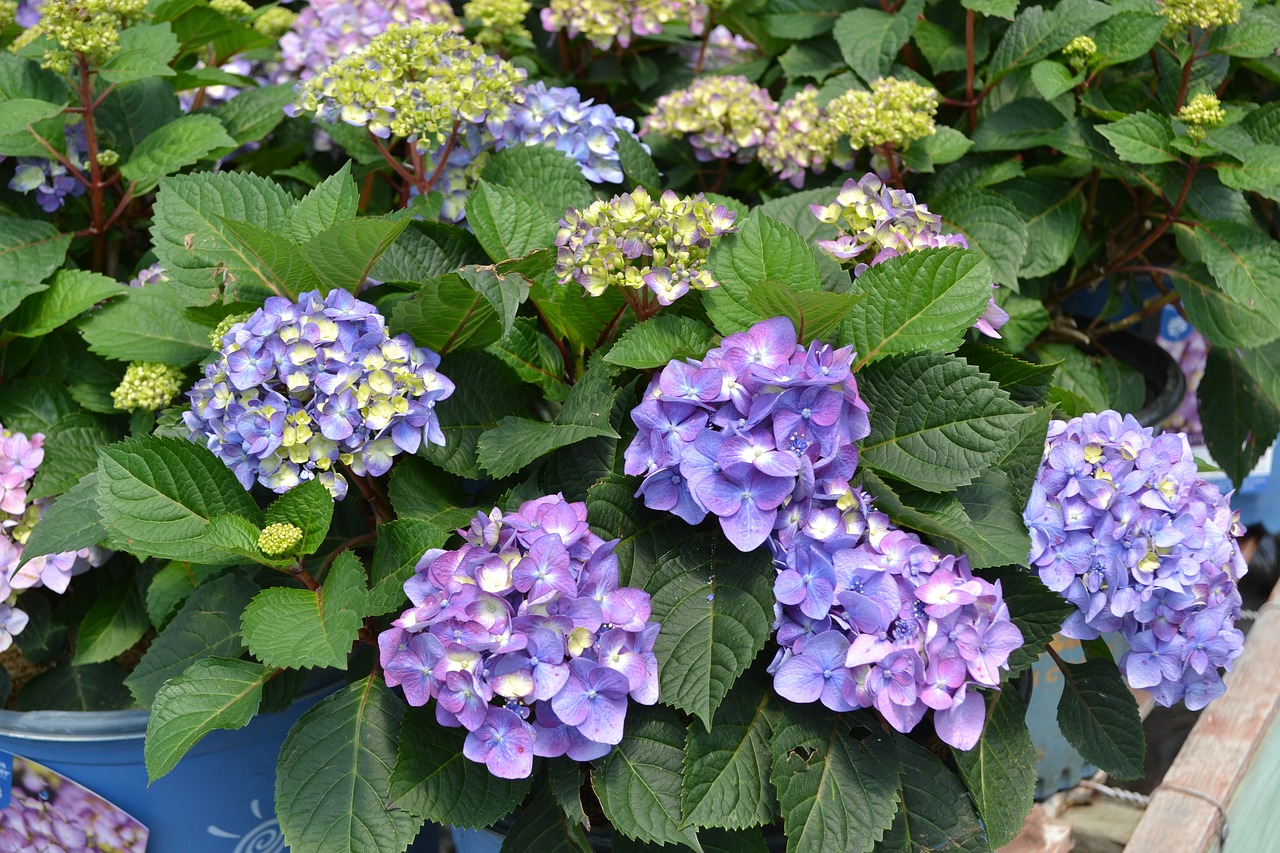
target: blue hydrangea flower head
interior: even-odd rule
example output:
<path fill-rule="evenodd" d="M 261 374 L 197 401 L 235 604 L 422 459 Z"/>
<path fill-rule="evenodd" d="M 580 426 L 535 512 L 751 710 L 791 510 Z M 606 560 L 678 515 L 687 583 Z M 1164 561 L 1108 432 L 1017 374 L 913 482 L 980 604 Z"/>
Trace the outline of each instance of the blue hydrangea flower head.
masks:
<path fill-rule="evenodd" d="M 48 214 L 60 210 L 69 198 L 83 196 L 86 187 L 58 160 L 35 157 L 18 157 L 13 177 L 8 184 L 9 189 L 24 193 L 34 193 L 38 205 Z M 83 173 L 90 168 L 87 159 L 88 147 L 83 123 L 67 124 L 64 130 L 67 159 Z"/>
<path fill-rule="evenodd" d="M 1227 496 L 1201 478 L 1184 433 L 1155 434 L 1128 415 L 1107 411 L 1050 423 L 1045 452 L 1024 516 L 1032 535 L 1031 566 L 1045 584 L 1077 607 L 1061 629 L 1064 636 L 1089 640 L 1111 631 L 1120 631 L 1130 646 L 1119 665 L 1131 686 L 1148 690 L 1159 704 L 1168 706 L 1183 700 L 1188 708 L 1199 709 L 1225 690 L 1220 675 L 1242 651 L 1243 634 L 1234 627 L 1242 606 L 1237 584 L 1247 569 L 1236 540 L 1244 532 Z"/>
<path fill-rule="evenodd" d="M 650 595 L 639 589 L 619 586 L 616 540 L 606 542 L 589 530 L 585 505 L 553 494 L 523 503 L 516 513 L 478 513 L 469 529 L 457 531 L 467 540 L 460 549 L 427 551 L 404 587 L 412 605 L 379 636 L 380 658 L 388 685 L 401 687 L 408 703 L 419 707 L 435 697 L 437 719 L 442 725 L 466 728 L 464 755 L 504 779 L 530 776 L 534 755 L 588 760 L 600 757 L 621 740 L 629 700 L 652 705 L 658 698 L 657 663 L 653 648 L 659 626 L 650 620 Z"/>
<path fill-rule="evenodd" d="M 437 371 L 441 358 L 430 349 L 415 347 L 408 335 L 389 336 L 384 319 L 373 306 L 338 288 L 322 299 L 318 290 L 301 294 L 296 302 L 280 297 L 268 298 L 263 307 L 225 333 L 217 359 L 206 366 L 205 375 L 188 393 L 192 407 L 183 415 L 192 441 L 204 444 L 231 468 L 246 489 L 256 481 L 281 494 L 302 481 L 318 477 L 339 500 L 346 494 L 347 482 L 337 468 L 342 464 L 358 475 L 386 473 L 398 452 L 415 453 L 422 443 L 445 444 L 434 406 L 453 393 L 454 383 Z"/>

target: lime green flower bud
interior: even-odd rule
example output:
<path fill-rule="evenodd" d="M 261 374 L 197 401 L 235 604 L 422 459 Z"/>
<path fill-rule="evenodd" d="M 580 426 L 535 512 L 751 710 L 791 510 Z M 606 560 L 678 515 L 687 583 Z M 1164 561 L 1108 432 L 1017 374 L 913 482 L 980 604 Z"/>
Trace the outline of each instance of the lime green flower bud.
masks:
<path fill-rule="evenodd" d="M 252 314 L 245 312 L 224 317 L 210 333 L 209 339 L 212 348 L 218 350 L 222 348 L 224 336 L 236 325 L 248 319 Z"/>
<path fill-rule="evenodd" d="M 1086 35 L 1080 35 L 1075 37 L 1063 48 L 1063 52 L 1072 66 L 1077 70 L 1083 68 L 1087 63 L 1089 58 L 1097 52 L 1097 45 L 1093 38 Z"/>
<path fill-rule="evenodd" d="M 96 159 L 99 165 L 105 167 L 114 166 L 119 160 L 119 154 L 115 150 L 109 149 L 104 149 L 99 152 Z"/>
<path fill-rule="evenodd" d="M 1160 12 L 1166 19 L 1165 34 L 1170 36 L 1182 33 L 1193 27 L 1207 29 L 1211 27 L 1237 23 L 1240 19 L 1241 9 L 1240 0 L 1164 0 L 1160 4 Z"/>
<path fill-rule="evenodd" d="M 14 23 L 16 17 L 18 4 L 16 0 L 0 0 L 0 31 Z"/>
<path fill-rule="evenodd" d="M 225 17 L 232 19 L 238 19 L 246 17 L 253 13 L 253 7 L 243 0 L 210 0 L 210 7 Z"/>
<path fill-rule="evenodd" d="M 258 540 L 258 548 L 266 555 L 272 557 L 282 556 L 296 547 L 302 541 L 303 531 L 295 525 L 288 523 L 274 523 L 267 526 L 261 533 Z"/>
<path fill-rule="evenodd" d="M 281 6 L 275 6 L 264 11 L 252 21 L 253 28 L 265 36 L 272 39 L 278 39 L 290 30 L 298 18 L 297 14 Z"/>
<path fill-rule="evenodd" d="M 77 54 L 83 55 L 91 66 L 99 66 L 118 52 L 120 31 L 145 17 L 146 0 L 46 0 L 41 7 L 41 29 L 53 44 L 44 54 L 42 65 L 56 71 L 65 72 L 71 68 Z"/>
<path fill-rule="evenodd" d="M 156 411 L 164 406 L 181 392 L 183 382 L 180 369 L 166 364 L 143 362 L 133 362 L 128 367 L 121 383 L 112 393 L 113 404 L 120 411 Z"/>
<path fill-rule="evenodd" d="M 871 91 L 850 90 L 829 104 L 827 110 L 831 123 L 838 132 L 848 137 L 853 148 L 890 144 L 900 149 L 908 146 L 911 141 L 932 135 L 935 131 L 934 117 L 940 97 L 936 90 L 907 80 L 884 78 L 871 83 Z"/>
<path fill-rule="evenodd" d="M 500 45 L 507 37 L 531 38 L 531 34 L 523 24 L 531 9 L 531 4 L 526 0 L 470 0 L 463 7 L 464 17 L 477 23 L 482 27 L 476 38 L 477 42 L 483 45 Z"/>
<path fill-rule="evenodd" d="M 1197 94 L 1186 103 L 1177 113 L 1177 119 L 1185 125 L 1187 134 L 1192 140 L 1199 141 L 1206 136 L 1209 130 L 1222 125 L 1226 118 L 1226 114 L 1217 97 L 1212 94 Z"/>

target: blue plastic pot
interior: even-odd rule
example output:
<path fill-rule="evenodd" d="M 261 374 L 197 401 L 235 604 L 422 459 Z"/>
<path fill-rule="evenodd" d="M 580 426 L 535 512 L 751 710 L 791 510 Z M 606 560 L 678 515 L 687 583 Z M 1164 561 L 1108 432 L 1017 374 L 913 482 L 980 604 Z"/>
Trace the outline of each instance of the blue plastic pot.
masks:
<path fill-rule="evenodd" d="M 289 728 L 313 705 L 332 689 L 332 685 L 300 696 L 284 713 L 259 715 L 244 730 L 215 731 L 200 741 L 170 773 L 148 787 L 143 747 L 149 713 L 143 710 L 94 712 L 0 712 L 0 748 L 49 767 L 127 811 L 150 829 L 148 850 L 158 853 L 277 853 L 286 849 L 273 806 L 276 760 Z"/>

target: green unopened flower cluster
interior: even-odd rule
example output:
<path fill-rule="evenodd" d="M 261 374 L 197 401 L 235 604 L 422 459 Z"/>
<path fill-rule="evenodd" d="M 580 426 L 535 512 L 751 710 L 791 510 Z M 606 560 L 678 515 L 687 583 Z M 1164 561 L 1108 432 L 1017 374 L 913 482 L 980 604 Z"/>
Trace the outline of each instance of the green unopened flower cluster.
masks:
<path fill-rule="evenodd" d="M 115 166 L 119 161 L 119 153 L 112 149 L 103 149 L 98 152 L 96 159 L 99 165 L 106 167 Z"/>
<path fill-rule="evenodd" d="M 0 0 L 0 30 L 5 29 L 15 21 L 18 5 L 17 0 Z"/>
<path fill-rule="evenodd" d="M 286 110 L 292 115 L 313 111 L 321 121 L 364 126 L 379 139 L 394 136 L 416 141 L 421 150 L 431 150 L 446 143 L 457 121 L 472 123 L 505 119 L 514 96 L 514 87 L 524 79 L 525 72 L 505 61 L 488 55 L 478 46 L 451 31 L 449 24 L 416 22 L 391 25 L 365 47 L 339 59 L 326 70 L 297 85 L 297 101 Z"/>
<path fill-rule="evenodd" d="M 258 548 L 265 555 L 274 557 L 284 555 L 296 547 L 302 539 L 303 531 L 295 525 L 288 523 L 274 523 L 267 526 L 260 534 L 258 541 Z"/>
<path fill-rule="evenodd" d="M 470 0 L 463 7 L 463 16 L 480 24 L 482 28 L 475 39 L 482 45 L 498 45 L 510 37 L 529 39 L 532 35 L 523 24 L 531 9 L 531 3 L 526 0 Z"/>
<path fill-rule="evenodd" d="M 778 108 L 768 92 L 741 76 L 709 76 L 696 79 L 688 88 L 670 93 L 659 98 L 652 113 L 645 119 L 644 133 L 655 133 L 675 139 L 687 137 L 700 161 L 718 160 L 737 155 L 742 160 L 750 159 L 762 141 Z"/>
<path fill-rule="evenodd" d="M 829 104 L 827 110 L 831 122 L 837 132 L 848 137 L 854 149 L 888 144 L 900 149 L 906 147 L 912 141 L 932 135 L 935 130 L 934 116 L 938 108 L 939 96 L 937 90 L 909 81 L 890 77 L 874 81 L 870 91 L 850 90 Z"/>
<path fill-rule="evenodd" d="M 668 305 L 691 289 L 704 290 L 719 286 L 705 266 L 711 240 L 733 229 L 734 212 L 708 202 L 701 194 L 682 198 L 667 190 L 656 203 L 642 187 L 608 201 L 599 200 L 583 211 L 570 209 L 562 221 L 555 245 L 559 246 L 556 270 L 559 283 L 566 285 L 575 280 L 592 296 L 601 296 L 610 285 L 638 290 L 646 287 L 653 291 L 661 305 Z"/>
<path fill-rule="evenodd" d="M 821 173 L 830 163 L 847 169 L 852 163 L 852 154 L 844 140 L 843 135 L 836 130 L 816 101 L 818 90 L 812 84 L 779 106 L 758 153 L 761 164 L 784 180 L 788 180 L 797 188 L 802 186 L 807 172 Z"/>
<path fill-rule="evenodd" d="M 210 0 L 209 5 L 215 11 L 230 19 L 238 19 L 246 17 L 252 14 L 254 10 L 252 6 L 243 0 Z"/>
<path fill-rule="evenodd" d="M 46 0 L 41 7 L 40 29 L 53 42 L 43 56 L 43 67 L 62 72 L 69 70 L 78 54 L 83 55 L 91 66 L 98 66 L 118 52 L 119 31 L 143 18 L 147 0 Z"/>
<path fill-rule="evenodd" d="M 1073 38 L 1063 49 L 1063 53 L 1067 58 L 1072 67 L 1079 71 L 1097 51 L 1097 45 L 1094 39 L 1086 35 L 1080 35 Z"/>
<path fill-rule="evenodd" d="M 119 386 L 112 391 L 113 404 L 120 411 L 155 411 L 163 407 L 178 395 L 183 387 L 183 377 L 180 369 L 170 365 L 150 362 L 134 362 L 129 365 Z"/>
<path fill-rule="evenodd" d="M 216 350 L 221 349 L 223 342 L 223 337 L 236 325 L 250 318 L 251 313 L 245 311 L 244 313 L 234 314 L 223 318 L 214 328 L 210 333 L 209 338 L 211 347 Z"/>
<path fill-rule="evenodd" d="M 290 30 L 299 16 L 290 10 L 281 6 L 275 6 L 264 11 L 252 21 L 252 26 L 261 34 L 272 39 L 278 39 Z"/>
<path fill-rule="evenodd" d="M 1203 139 L 1211 129 L 1222 125 L 1226 118 L 1226 113 L 1215 95 L 1202 93 L 1191 98 L 1177 113 L 1177 119 L 1185 125 L 1187 135 L 1192 139 L 1198 141 Z"/>
<path fill-rule="evenodd" d="M 1241 9 L 1240 0 L 1164 0 L 1160 4 L 1160 12 L 1166 19 L 1165 34 L 1171 36 L 1184 32 L 1193 27 L 1207 29 L 1211 27 L 1237 23 L 1240 19 Z"/>

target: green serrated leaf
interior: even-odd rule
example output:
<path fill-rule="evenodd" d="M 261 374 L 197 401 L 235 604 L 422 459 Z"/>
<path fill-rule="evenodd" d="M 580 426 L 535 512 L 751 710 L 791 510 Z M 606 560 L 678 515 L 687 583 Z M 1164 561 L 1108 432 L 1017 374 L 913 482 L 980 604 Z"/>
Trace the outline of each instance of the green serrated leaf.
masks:
<path fill-rule="evenodd" d="M 32 127 L 62 114 L 67 105 L 66 103 L 56 103 L 30 98 L 15 98 L 4 101 L 5 109 L 0 119 L 0 137 L 17 136 L 24 136 L 29 133 Z M 4 154 L 11 153 L 4 147 L 0 147 Z"/>
<path fill-rule="evenodd" d="M 1233 348 L 1238 347 L 1249 348 L 1265 345 L 1280 338 L 1280 321 L 1263 311 L 1253 310 L 1233 300 L 1215 286 L 1208 270 L 1202 264 L 1183 264 L 1171 272 L 1189 322 L 1215 346 Z"/>
<path fill-rule="evenodd" d="M 403 607 L 406 600 L 403 584 L 413 574 L 414 568 L 428 550 L 442 547 L 450 533 L 429 522 L 414 518 L 401 518 L 382 524 L 379 528 L 370 574 L 370 586 L 365 615 L 381 615 Z"/>
<path fill-rule="evenodd" d="M 680 543 L 688 539 L 688 524 L 668 513 L 661 513 L 649 510 L 633 498 L 636 488 L 635 479 L 616 472 L 589 489 L 587 502 L 590 522 L 596 533 L 606 538 L 619 538 L 615 553 L 619 559 L 620 584 L 647 588 L 657 569 L 659 560 Z"/>
<path fill-rule="evenodd" d="M 411 708 L 404 714 L 404 723 L 400 730 L 398 755 L 390 781 L 390 801 L 406 812 L 443 824 L 467 828 L 476 828 L 490 825 L 507 814 L 525 798 L 530 786 L 529 779 L 508 780 L 496 777 L 483 765 L 465 758 L 462 749 L 466 733 L 463 729 L 441 727 L 430 708 Z"/>
<path fill-rule="evenodd" d="M 898 812 L 882 843 L 875 848 L 876 853 L 913 853 L 924 850 L 943 850 L 958 853 L 986 853 L 991 850 L 967 792 L 960 779 L 929 751 L 898 734 L 894 739 L 897 745 L 901 775 L 901 785 L 897 794 Z"/>
<path fill-rule="evenodd" d="M 80 621 L 72 664 L 79 665 L 98 663 L 110 660 L 128 649 L 141 639 L 150 625 L 146 614 L 141 586 L 145 579 L 135 570 L 124 576 L 113 577 L 113 582 L 105 585 Z"/>
<path fill-rule="evenodd" d="M 278 498 L 268 508 L 266 514 L 266 524 L 287 523 L 298 527 L 303 533 L 303 538 L 295 552 L 304 556 L 317 551 L 327 536 L 334 512 L 334 500 L 326 487 L 316 478 L 294 487 Z"/>
<path fill-rule="evenodd" d="M 103 63 L 98 72 L 101 79 L 108 83 L 119 85 L 151 77 L 173 76 L 175 72 L 168 66 L 179 50 L 179 43 L 168 23 L 148 25 L 137 24 L 120 30 L 118 51 Z"/>
<path fill-rule="evenodd" d="M 539 786 L 534 794 L 532 802 L 522 809 L 519 817 L 503 839 L 501 850 L 510 853 L 524 853 L 529 850 L 541 853 L 591 853 L 592 849 L 581 826 L 567 817 L 552 795 L 550 786 Z"/>
<path fill-rule="evenodd" d="M 48 222 L 0 217 L 0 281 L 10 281 L 22 283 L 33 283 L 42 282 L 63 263 L 71 239 L 69 235 L 60 234 L 57 228 Z"/>
<path fill-rule="evenodd" d="M 480 178 L 490 184 L 500 185 L 516 191 L 539 203 L 555 221 L 563 218 L 569 208 L 584 209 L 596 199 L 576 161 L 558 149 L 544 145 L 519 145 L 498 152 L 485 164 Z M 627 135 L 624 130 L 619 136 Z"/>
<path fill-rule="evenodd" d="M 761 282 L 774 281 L 793 291 L 816 291 L 821 289 L 821 276 L 811 248 L 793 229 L 756 211 L 738 226 L 737 230 L 719 238 L 713 243 L 707 264 L 720 286 L 704 293 L 704 304 L 713 323 L 723 335 L 741 331 L 764 318 L 751 301 L 751 290 Z"/>
<path fill-rule="evenodd" d="M 1028 239 L 1027 228 L 1022 216 L 1011 202 L 993 191 L 982 189 L 962 189 L 937 198 L 930 206 L 945 219 L 947 226 L 965 236 L 969 247 L 985 254 L 992 263 L 995 282 L 1017 291 L 1018 286 L 1018 274 L 1027 251 Z"/>
<path fill-rule="evenodd" d="M 94 471 L 97 466 L 97 447 L 112 443 L 121 437 L 114 423 L 85 413 L 81 413 L 62 418 L 45 435 L 44 460 L 37 472 L 34 484 L 28 491 L 28 500 L 58 495 L 72 488 L 86 475 Z"/>
<path fill-rule="evenodd" d="M 698 851 L 702 850 L 693 827 L 681 827 L 682 764 L 685 733 L 674 711 L 662 706 L 647 707 L 632 705 L 629 710 L 624 738 L 592 771 L 592 785 L 605 815 L 618 833 L 630 838 L 661 844 L 684 844 Z"/>
<path fill-rule="evenodd" d="M 287 234 L 298 244 L 303 244 L 316 237 L 338 223 L 356 218 L 359 204 L 359 192 L 351 174 L 350 163 L 345 163 L 339 171 L 327 178 L 300 200 L 289 213 Z"/>
<path fill-rule="evenodd" d="M 1019 277 L 1032 278 L 1056 272 L 1069 260 L 1079 237 L 1084 217 L 1084 199 L 1067 182 L 1044 178 L 1020 178 L 1003 184 L 999 191 L 1016 205 L 1024 220 L 1028 236 L 1027 249 L 1019 269 Z"/>
<path fill-rule="evenodd" d="M 1023 634 L 1024 645 L 1011 653 L 1006 681 L 1028 669 L 1033 665 L 1073 610 L 1073 606 L 1045 586 L 1036 575 L 1023 569 L 1013 567 L 994 572 L 983 572 L 990 580 L 1000 579 L 1005 602 L 1009 607 L 1012 621 Z"/>
<path fill-rule="evenodd" d="M 154 284 L 145 288 L 129 289 L 102 308 L 89 316 L 79 326 L 91 352 L 119 361 L 151 361 L 183 366 L 193 363 L 209 354 L 209 333 L 211 326 L 195 320 L 185 312 L 182 298 L 177 291 L 162 284 Z"/>
<path fill-rule="evenodd" d="M 1206 444 L 1215 461 L 1238 487 L 1257 464 L 1280 430 L 1280 410 L 1268 400 L 1255 381 L 1244 369 L 1232 350 L 1213 347 L 1209 352 L 1203 378 L 1199 386 L 1200 412 Z"/>
<path fill-rule="evenodd" d="M 221 121 L 226 133 L 239 145 L 264 139 L 284 120 L 284 108 L 296 98 L 292 85 L 284 83 L 278 85 L 255 87 L 242 90 L 233 98 L 215 107 L 211 113 Z"/>
<path fill-rule="evenodd" d="M 1052 101 L 1061 95 L 1071 90 L 1083 80 L 1085 76 L 1084 70 L 1073 72 L 1060 62 L 1049 60 L 1042 60 L 1034 65 L 1031 70 L 1031 79 L 1037 90 L 1046 101 Z"/>
<path fill-rule="evenodd" d="M 170 772 L 187 752 L 207 734 L 216 729 L 234 730 L 245 727 L 258 711 L 264 683 L 276 673 L 256 662 L 219 658 L 206 658 L 195 663 L 183 674 L 168 681 L 157 693 L 149 718 L 144 752 L 149 781 L 153 782 Z"/>
<path fill-rule="evenodd" d="M 1218 163 L 1217 174 L 1222 183 L 1229 188 L 1256 192 L 1274 201 L 1280 198 L 1280 144 L 1263 144 L 1250 147 L 1240 153 L 1240 164 Z"/>
<path fill-rule="evenodd" d="M 347 656 L 359 633 L 365 598 L 365 572 L 354 552 L 344 551 L 334 561 L 320 591 L 279 587 L 262 590 L 244 610 L 241 631 L 249 651 L 265 664 L 277 668 L 334 667 L 345 670 Z"/>
<path fill-rule="evenodd" d="M 875 9 L 860 8 L 844 13 L 835 23 L 832 33 L 849 67 L 868 84 L 887 75 L 899 51 L 909 40 L 915 24 L 924 5 L 923 0 L 905 3 L 894 15 Z"/>
<path fill-rule="evenodd" d="M 205 581 L 227 570 L 226 567 L 194 564 L 182 561 L 170 561 L 151 580 L 147 588 L 145 605 L 149 620 L 159 631 L 164 628 L 188 596 Z"/>
<path fill-rule="evenodd" d="M 701 827 L 743 828 L 770 824 L 779 818 L 776 795 L 769 781 L 771 766 L 770 741 L 772 734 L 771 719 L 778 713 L 771 703 L 768 687 L 755 678 L 743 677 L 730 691 L 715 712 L 712 726 L 706 729 L 696 723 L 689 726 L 686 737 L 682 802 L 683 824 Z"/>
<path fill-rule="evenodd" d="M 135 191 L 145 191 L 154 186 L 159 179 L 196 163 L 219 148 L 236 148 L 236 143 L 217 118 L 209 114 L 194 114 L 184 116 L 155 130 L 139 143 L 126 162 L 120 166 L 120 172 L 124 178 L 136 184 Z"/>
<path fill-rule="evenodd" d="M 56 272 L 46 289 L 24 300 L 10 316 L 6 324 L 6 332 L 21 337 L 41 337 L 69 322 L 88 309 L 108 299 L 126 294 L 129 290 L 108 277 L 87 271 L 63 269 Z"/>
<path fill-rule="evenodd" d="M 78 550 L 95 545 L 106 536 L 106 529 L 97 510 L 97 472 L 89 472 L 78 483 L 42 512 L 39 521 L 34 525 L 23 550 L 22 563 L 40 556 Z"/>
<path fill-rule="evenodd" d="M 857 740 L 849 734 L 850 718 L 801 706 L 787 707 L 775 725 L 771 747 L 773 763 L 770 779 L 776 788 L 787 837 L 787 852 L 841 850 L 850 853 L 868 853 L 892 823 L 897 804 L 895 798 L 899 777 L 899 761 L 893 741 L 881 732 Z"/>
<path fill-rule="evenodd" d="M 1127 62 L 1146 55 L 1157 42 L 1163 29 L 1165 21 L 1163 16 L 1146 11 L 1135 10 L 1119 12 L 1096 28 L 1093 34 L 1097 49 L 1089 61 L 1094 67 L 1103 68 Z"/>
<path fill-rule="evenodd" d="M 528 195 L 515 189 L 481 180 L 467 200 L 467 218 L 481 245 L 494 262 L 522 257 L 535 250 L 551 246 L 556 232 L 556 220 L 543 205 Z"/>
<path fill-rule="evenodd" d="M 982 818 L 991 848 L 998 848 L 1010 842 L 1021 832 L 1025 818 L 1033 806 L 1036 781 L 1036 752 L 1025 720 L 1026 710 L 1024 703 L 1014 690 L 1006 690 L 985 695 L 988 710 L 986 725 L 976 746 L 968 751 L 952 750 L 961 774 Z"/>
<path fill-rule="evenodd" d="M 1143 775 L 1146 742 L 1136 701 L 1122 680 L 1114 661 L 1092 660 L 1077 664 L 1063 662 L 1063 693 L 1058 705 L 1058 723 L 1068 742 L 1088 761 L 1118 779 L 1136 779 Z"/>
<path fill-rule="evenodd" d="M 149 707 L 163 684 L 171 678 L 180 675 L 194 662 L 210 657 L 237 658 L 244 650 L 239 630 L 241 613 L 259 587 L 247 576 L 237 573 L 229 573 L 203 583 L 189 595 L 179 611 L 153 641 L 134 670 L 124 682 L 141 707 Z"/>
<path fill-rule="evenodd" d="M 660 174 L 652 158 L 635 136 L 627 132 L 618 132 L 617 150 L 624 176 L 633 189 L 637 186 L 643 186 L 655 197 L 661 190 L 661 179 Z"/>
<path fill-rule="evenodd" d="M 690 318 L 673 315 L 661 315 L 648 321 L 634 326 L 624 333 L 604 357 L 607 362 L 625 367 L 647 369 L 664 366 L 671 360 L 687 358 L 701 358 L 711 346 L 715 334 L 702 323 Z"/>
<path fill-rule="evenodd" d="M 307 259 L 324 288 L 343 288 L 355 294 L 363 287 L 378 259 L 397 239 L 408 224 L 409 219 L 394 220 L 385 218 L 366 217 L 338 222 L 318 234 L 304 245 L 303 249 Z"/>
<path fill-rule="evenodd" d="M 1023 9 L 1015 18 L 996 47 L 989 64 L 991 79 L 998 79 L 1014 69 L 1034 63 L 1065 46 L 1071 38 L 1090 29 L 1115 14 L 1116 9 L 1096 0 L 1065 0 L 1048 11 L 1039 6 L 1031 6 Z"/>
<path fill-rule="evenodd" d="M 275 801 L 282 831 L 289 848 L 324 853 L 359 850 L 363 853 L 401 853 L 416 835 L 421 822 L 403 810 L 387 809 L 391 788 L 391 776 L 406 705 L 375 676 L 369 676 L 320 701 L 295 724 L 284 741 L 277 767 Z"/>
<path fill-rule="evenodd" d="M 511 331 L 500 340 L 488 346 L 486 351 L 500 359 L 515 372 L 521 381 L 539 386 L 549 401 L 562 402 L 570 387 L 565 380 L 565 365 L 563 356 L 552 340 L 540 330 L 537 321 L 528 317 L 516 317 Z"/>
<path fill-rule="evenodd" d="M 459 227 L 443 223 L 413 221 L 393 245 L 384 252 L 374 269 L 374 278 L 385 281 L 399 281 L 421 283 L 468 265 L 483 264 L 487 258 L 473 235 Z"/>
<path fill-rule="evenodd" d="M 442 530 L 448 530 L 467 525 L 476 512 L 468 507 L 466 497 L 458 480 L 417 457 L 406 457 L 398 461 L 392 470 L 388 487 L 389 497 L 399 519 L 410 518 L 423 520 Z"/>
<path fill-rule="evenodd" d="M 303 249 L 285 235 L 258 226 L 250 222 L 242 222 L 223 218 L 222 223 L 229 240 L 239 249 L 246 260 L 254 264 L 254 273 L 263 284 L 271 287 L 276 292 L 294 299 L 300 293 L 318 287 L 319 280 Z"/>
<path fill-rule="evenodd" d="M 482 435 L 497 426 L 504 417 L 524 413 L 532 390 L 519 382 L 513 372 L 496 358 L 482 351 L 458 351 L 450 354 L 438 369 L 455 383 L 456 389 L 446 405 L 440 406 L 437 412 L 446 441 L 443 446 L 423 446 L 420 455 L 452 474 L 472 479 L 480 479 L 486 476 L 477 459 L 477 446 Z"/>
<path fill-rule="evenodd" d="M 1260 58 L 1274 55 L 1277 46 L 1280 42 L 1280 11 L 1273 6 L 1261 5 L 1254 8 L 1244 10 L 1236 23 L 1214 28 L 1206 49 L 1214 52 L 1240 58 Z"/>
<path fill-rule="evenodd" d="M 1168 118 L 1146 111 L 1129 115 L 1118 121 L 1097 127 L 1098 131 L 1110 142 L 1120 159 L 1126 162 L 1140 164 L 1154 164 L 1174 161 L 1179 158 L 1172 150 L 1173 132 Z"/>
<path fill-rule="evenodd" d="M 786 317 L 791 320 L 800 341 L 806 342 L 826 339 L 851 312 L 861 299 L 860 295 L 849 293 L 834 293 L 820 290 L 795 292 L 782 283 L 774 280 L 765 280 L 754 285 L 750 292 L 750 304 L 761 317 Z"/>
<path fill-rule="evenodd" d="M 862 463 L 927 491 L 945 491 L 972 482 L 978 472 L 994 463 L 1010 432 L 1029 414 L 1010 399 L 1007 393 L 962 360 L 936 353 L 891 357 L 864 367 L 859 374 L 860 393 L 877 417 L 872 419 L 871 433 L 862 443 Z M 949 461 L 945 469 L 935 462 L 943 458 Z"/>
<path fill-rule="evenodd" d="M 1047 101 L 1034 98 L 1020 98 L 1002 106 L 985 119 L 973 134 L 974 150 L 979 152 L 1024 150 L 1051 142 L 1066 120 L 1063 114 Z"/>

